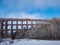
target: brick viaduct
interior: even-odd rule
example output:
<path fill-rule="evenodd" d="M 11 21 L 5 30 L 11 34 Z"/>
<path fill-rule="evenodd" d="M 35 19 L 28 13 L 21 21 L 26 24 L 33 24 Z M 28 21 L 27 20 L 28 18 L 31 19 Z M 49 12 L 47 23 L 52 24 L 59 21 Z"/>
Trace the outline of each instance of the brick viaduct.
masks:
<path fill-rule="evenodd" d="M 25 19 L 13 18 L 0 18 L 0 38 L 4 37 L 3 36 L 7 36 L 7 32 L 10 31 L 11 31 L 12 34 L 14 30 L 15 31 L 18 32 L 18 30 L 23 30 L 25 27 L 27 30 L 31 30 L 37 23 L 38 22 L 43 22 L 41 23 L 45 22 L 49 22 L 49 20 L 36 19 L 31 19 L 25 18 Z M 12 36 L 12 35 L 13 34 L 9 35 Z M 3 34 L 4 32 L 4 35 Z"/>

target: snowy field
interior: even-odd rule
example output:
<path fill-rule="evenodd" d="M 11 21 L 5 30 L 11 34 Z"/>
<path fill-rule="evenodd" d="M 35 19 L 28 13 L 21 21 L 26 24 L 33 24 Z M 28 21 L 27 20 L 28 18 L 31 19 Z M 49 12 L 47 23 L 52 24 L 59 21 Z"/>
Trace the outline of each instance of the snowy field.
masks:
<path fill-rule="evenodd" d="M 28 39 L 23 39 L 17 40 L 19 39 L 14 40 L 14 41 L 10 39 L 4 39 L 4 42 L 0 42 L 0 45 L 60 45 L 60 41 L 56 41 L 46 40 L 40 40 Z"/>

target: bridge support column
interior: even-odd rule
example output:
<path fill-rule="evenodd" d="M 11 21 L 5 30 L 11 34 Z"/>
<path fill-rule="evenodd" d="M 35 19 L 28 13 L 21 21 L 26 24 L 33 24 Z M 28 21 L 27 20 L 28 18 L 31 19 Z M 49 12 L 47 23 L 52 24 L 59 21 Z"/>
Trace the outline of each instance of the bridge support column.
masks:
<path fill-rule="evenodd" d="M 16 32 L 18 32 L 18 19 L 16 22 Z"/>
<path fill-rule="evenodd" d="M 33 21 L 31 21 L 31 28 L 33 28 Z"/>
<path fill-rule="evenodd" d="M 1 19 L 0 21 L 0 40 L 2 37 L 2 32 L 1 27 L 2 23 L 1 25 Z"/>
<path fill-rule="evenodd" d="M 1 36 L 3 39 L 3 20 L 1 20 Z"/>
<path fill-rule="evenodd" d="M 21 28 L 23 31 L 23 21 L 21 21 Z"/>
<path fill-rule="evenodd" d="M 6 19 L 5 24 L 5 28 L 4 32 L 5 30 L 5 35 L 3 36 L 7 37 L 7 23 L 8 21 Z"/>
<path fill-rule="evenodd" d="M 28 31 L 28 21 L 26 21 L 26 27 Z"/>
<path fill-rule="evenodd" d="M 11 37 L 10 35 L 11 39 L 13 35 L 13 21 L 11 21 Z"/>

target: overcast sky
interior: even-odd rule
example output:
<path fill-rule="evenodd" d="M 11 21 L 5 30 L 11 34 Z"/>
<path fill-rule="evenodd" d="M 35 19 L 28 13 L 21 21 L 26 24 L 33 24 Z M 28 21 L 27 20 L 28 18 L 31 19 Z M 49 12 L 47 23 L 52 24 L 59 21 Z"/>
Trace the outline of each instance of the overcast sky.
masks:
<path fill-rule="evenodd" d="M 43 18 L 41 19 L 47 18 L 60 17 L 60 0 L 0 0 L 0 18 L 33 18 L 37 19 L 35 18 L 39 19 L 37 18 Z"/>

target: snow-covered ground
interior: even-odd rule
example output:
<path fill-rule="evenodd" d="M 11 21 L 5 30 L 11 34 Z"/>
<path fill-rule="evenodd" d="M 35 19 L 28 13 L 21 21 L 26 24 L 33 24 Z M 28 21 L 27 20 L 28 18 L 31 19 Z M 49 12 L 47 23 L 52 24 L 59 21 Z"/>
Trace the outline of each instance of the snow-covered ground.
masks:
<path fill-rule="evenodd" d="M 60 45 L 60 41 L 56 41 L 46 40 L 40 40 L 28 39 L 21 39 L 17 40 L 19 39 L 13 40 L 15 41 L 8 39 L 10 40 L 6 40 L 5 38 L 5 41 L 0 43 L 0 45 Z"/>

